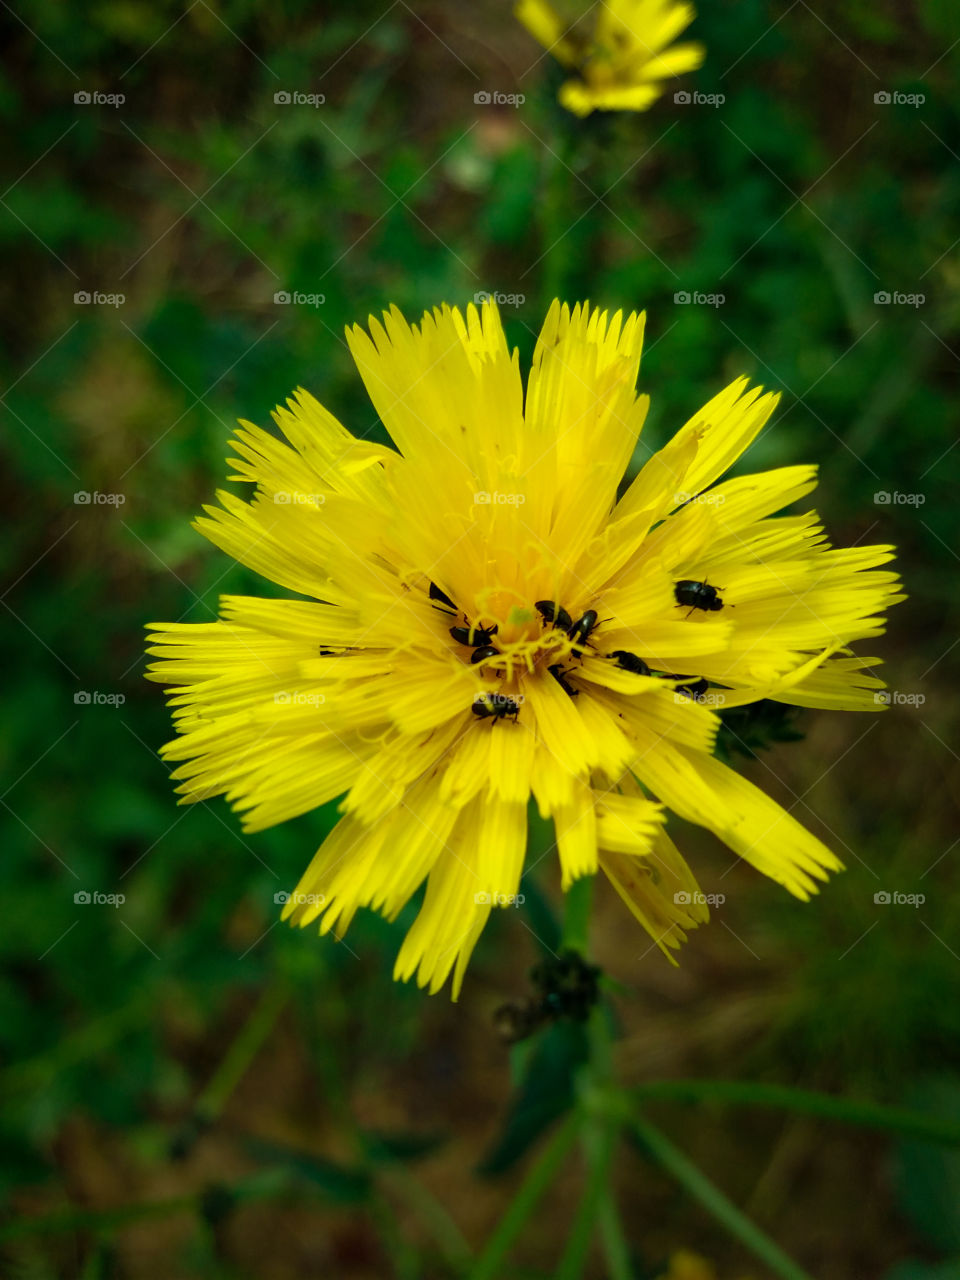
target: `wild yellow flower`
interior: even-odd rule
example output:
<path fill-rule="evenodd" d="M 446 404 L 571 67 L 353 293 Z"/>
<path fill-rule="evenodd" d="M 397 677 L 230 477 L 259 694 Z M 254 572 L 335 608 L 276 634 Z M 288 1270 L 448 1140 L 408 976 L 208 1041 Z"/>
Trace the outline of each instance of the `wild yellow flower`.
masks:
<path fill-rule="evenodd" d="M 713 755 L 717 710 L 768 698 L 808 706 L 874 710 L 877 681 L 844 646 L 883 631 L 882 610 L 900 597 L 887 546 L 830 549 L 814 513 L 769 518 L 816 487 L 815 467 L 790 466 L 716 483 L 765 425 L 778 399 L 738 380 L 716 396 L 647 461 L 617 499 L 650 399 L 635 393 L 645 317 L 553 304 L 545 321 L 524 395 L 517 353 L 508 350 L 495 304 L 460 311 L 443 305 L 411 327 L 396 309 L 347 335 L 359 373 L 397 450 L 356 438 L 303 389 L 274 415 L 283 439 L 244 421 L 233 442 L 233 478 L 256 486 L 251 502 L 224 491 L 195 526 L 224 551 L 300 598 L 223 597 L 219 622 L 153 625 L 151 679 L 168 684 L 179 736 L 164 748 L 186 803 L 224 794 L 254 832 L 342 796 L 339 823 L 317 853 L 283 913 L 293 921 L 343 932 L 361 905 L 395 917 L 426 880 L 426 897 L 399 953 L 394 976 L 438 989 L 454 970 L 453 993 L 493 906 L 513 903 L 520 890 L 531 797 L 554 824 L 564 886 L 601 868 L 666 955 L 708 914 L 694 877 L 664 831 L 665 808 L 716 833 L 733 851 L 804 900 L 839 862 L 829 850 L 777 804 Z"/>
<path fill-rule="evenodd" d="M 600 0 L 576 22 L 567 21 L 548 0 L 519 0 L 514 10 L 517 17 L 546 50 L 577 75 L 563 84 L 558 97 L 562 105 L 578 116 L 585 116 L 594 110 L 646 110 L 663 91 L 663 81 L 701 66 L 706 52 L 699 43 L 685 43 L 666 48 L 695 18 L 694 5 L 673 0 Z"/>

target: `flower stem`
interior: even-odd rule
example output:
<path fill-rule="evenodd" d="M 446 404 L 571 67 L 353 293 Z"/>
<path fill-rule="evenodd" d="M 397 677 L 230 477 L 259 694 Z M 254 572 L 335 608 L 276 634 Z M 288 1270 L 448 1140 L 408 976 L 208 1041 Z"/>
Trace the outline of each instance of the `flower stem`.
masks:
<path fill-rule="evenodd" d="M 556 1280 L 580 1280 L 587 1258 L 604 1199 L 609 1194 L 609 1181 L 617 1137 L 617 1130 L 613 1124 L 584 1116 L 580 1122 L 587 1163 L 587 1179 L 563 1256 L 555 1274 Z"/>
<path fill-rule="evenodd" d="M 602 1199 L 599 1206 L 599 1227 L 610 1280 L 634 1280 L 629 1247 L 623 1231 L 623 1226 L 613 1189 L 608 1185 L 604 1190 Z"/>
<path fill-rule="evenodd" d="M 789 1086 L 733 1081 L 691 1080 L 654 1081 L 632 1088 L 631 1096 L 644 1100 L 674 1100 L 686 1102 L 711 1102 L 774 1108 L 879 1130 L 884 1130 L 949 1145 L 960 1145 L 960 1123 L 945 1117 L 933 1116 L 883 1104 L 859 1101 Z"/>
<path fill-rule="evenodd" d="M 467 1280 L 498 1280 L 503 1273 L 502 1264 L 511 1246 L 544 1193 L 557 1175 L 573 1144 L 579 1130 L 579 1116 L 573 1115 L 565 1120 L 528 1172 L 516 1195 L 488 1241 L 480 1257 L 468 1275 Z"/>
<path fill-rule="evenodd" d="M 780 1249 L 778 1245 L 737 1208 L 724 1194 L 689 1158 L 655 1127 L 635 1112 L 630 1119 L 631 1128 L 641 1147 L 664 1169 L 675 1177 L 693 1198 L 718 1220 L 730 1234 L 737 1238 L 781 1280 L 811 1280 L 810 1276 Z"/>
<path fill-rule="evenodd" d="M 244 1024 L 196 1104 L 196 1114 L 207 1122 L 217 1118 L 271 1032 L 288 999 L 288 992 L 284 984 L 279 983 L 269 987 Z"/>
<path fill-rule="evenodd" d="M 592 901 L 594 875 L 587 875 L 574 881 L 566 893 L 562 942 L 564 947 L 577 951 L 585 956 L 588 948 L 589 923 Z"/>

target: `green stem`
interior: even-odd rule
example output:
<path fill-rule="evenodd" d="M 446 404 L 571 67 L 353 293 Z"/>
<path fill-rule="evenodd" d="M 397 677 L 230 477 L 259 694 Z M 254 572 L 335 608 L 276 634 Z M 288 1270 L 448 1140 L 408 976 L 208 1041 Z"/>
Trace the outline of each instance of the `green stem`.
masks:
<path fill-rule="evenodd" d="M 510 1248 L 539 1201 L 558 1173 L 573 1144 L 579 1129 L 579 1117 L 574 1115 L 567 1118 L 532 1166 L 514 1198 L 489 1239 L 479 1259 L 468 1275 L 467 1280 L 499 1280 L 503 1273 L 502 1264 Z"/>
<path fill-rule="evenodd" d="M 205 1120 L 210 1122 L 219 1116 L 233 1092 L 267 1039 L 288 999 L 288 991 L 284 985 L 276 984 L 267 989 L 234 1040 L 196 1104 L 196 1114 Z"/>
<path fill-rule="evenodd" d="M 673 1100 L 697 1103 L 713 1102 L 781 1109 L 869 1128 L 893 1132 L 950 1145 L 960 1145 L 960 1122 L 944 1117 L 929 1116 L 902 1108 L 867 1102 L 861 1102 L 789 1086 L 706 1080 L 667 1080 L 648 1083 L 630 1089 L 631 1097 L 643 1100 Z"/>
<path fill-rule="evenodd" d="M 629 1247 L 623 1231 L 622 1223 L 614 1194 L 609 1184 L 605 1189 L 599 1207 L 599 1219 L 598 1223 L 610 1280 L 634 1280 Z"/>
<path fill-rule="evenodd" d="M 444 1206 L 423 1183 L 411 1175 L 407 1169 L 395 1174 L 391 1171 L 381 1171 L 380 1177 L 390 1190 L 407 1201 L 431 1232 L 437 1244 L 454 1272 L 459 1274 L 468 1270 L 473 1260 L 472 1249 L 455 1221 Z"/>
<path fill-rule="evenodd" d="M 641 1115 L 634 1113 L 630 1120 L 632 1130 L 641 1147 L 664 1169 L 669 1173 L 732 1235 L 738 1239 L 781 1280 L 811 1280 L 810 1276 L 780 1249 L 778 1245 L 737 1208 L 713 1182 L 677 1147 Z"/>
<path fill-rule="evenodd" d="M 5 1091 L 24 1088 L 40 1092 L 62 1071 L 109 1048 L 122 1036 L 133 1030 L 137 1022 L 149 1023 L 150 1017 L 149 1008 L 155 1008 L 148 1000 L 138 997 L 135 1001 L 96 1020 L 75 1033 L 59 1041 L 53 1048 L 30 1059 L 15 1063 L 0 1072 L 0 1080 Z"/>
<path fill-rule="evenodd" d="M 174 1197 L 103 1210 L 83 1209 L 68 1209 L 33 1218 L 23 1218 L 0 1226 L 0 1241 L 34 1235 L 48 1236 L 56 1233 L 80 1230 L 99 1233 L 108 1232 L 137 1221 L 188 1212 L 196 1214 L 203 1208 L 203 1194 Z M 282 1196 L 288 1201 L 292 1193 L 291 1181 L 285 1177 L 279 1178 L 271 1172 L 268 1177 L 258 1173 L 224 1190 L 238 1201 L 267 1199 Z"/>
<path fill-rule="evenodd" d="M 569 141 L 559 135 L 552 138 L 552 148 L 544 148 L 545 173 L 542 187 L 543 195 L 541 214 L 543 278 L 543 295 L 549 304 L 555 297 L 565 301 L 570 253 L 569 235 L 575 220 L 572 215 L 571 190 L 577 185 L 575 176 L 569 171 L 571 152 Z"/>
<path fill-rule="evenodd" d="M 574 950 L 586 956 L 588 948 L 589 925 L 592 901 L 594 875 L 588 875 L 575 880 L 566 892 L 562 943 L 564 947 Z"/>
<path fill-rule="evenodd" d="M 587 1178 L 562 1259 L 555 1274 L 555 1280 L 581 1280 L 603 1201 L 607 1192 L 618 1131 L 612 1123 L 581 1118 L 583 1140 L 587 1161 Z"/>

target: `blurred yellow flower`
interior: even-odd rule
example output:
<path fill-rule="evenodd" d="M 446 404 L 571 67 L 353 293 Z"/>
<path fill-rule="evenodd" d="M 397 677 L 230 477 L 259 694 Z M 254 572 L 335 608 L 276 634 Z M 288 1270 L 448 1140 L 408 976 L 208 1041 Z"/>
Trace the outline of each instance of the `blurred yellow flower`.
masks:
<path fill-rule="evenodd" d="M 601 868 L 665 955 L 708 915 L 706 898 L 664 829 L 665 808 L 714 832 L 743 858 L 803 900 L 840 864 L 831 852 L 775 802 L 713 755 L 718 711 L 766 699 L 823 707 L 879 711 L 867 665 L 840 646 L 883 631 L 882 609 L 899 599 L 889 546 L 830 549 L 815 514 L 768 518 L 815 487 L 815 467 L 791 466 L 716 483 L 764 427 L 778 399 L 738 380 L 710 400 L 617 496 L 650 401 L 635 393 L 645 319 L 553 303 L 543 325 L 526 388 L 492 301 L 479 309 L 438 308 L 411 327 L 397 309 L 346 335 L 365 387 L 396 448 L 357 439 L 304 390 L 274 414 L 280 437 L 245 421 L 233 441 L 232 478 L 256 486 L 251 502 L 225 490 L 196 525 L 215 545 L 300 598 L 223 597 L 218 622 L 153 624 L 151 679 L 168 684 L 179 736 L 164 748 L 185 803 L 225 795 L 254 832 L 341 797 L 341 818 L 284 908 L 288 919 L 343 932 L 360 906 L 395 917 L 426 880 L 426 896 L 399 954 L 394 976 L 438 989 L 453 972 L 454 996 L 490 911 L 519 901 L 531 797 L 554 824 L 563 887 Z"/>
<path fill-rule="evenodd" d="M 718 1280 L 718 1274 L 713 1264 L 705 1258 L 689 1250 L 683 1249 L 674 1252 L 670 1257 L 667 1271 L 659 1275 L 655 1280 Z M 750 1280 L 749 1276 L 742 1275 L 739 1280 Z"/>
<path fill-rule="evenodd" d="M 694 5 L 676 0 L 601 0 L 574 23 L 564 19 L 548 0 L 518 0 L 514 13 L 538 41 L 563 65 L 578 73 L 562 85 L 558 98 L 563 106 L 580 117 L 596 110 L 618 111 L 647 109 L 663 91 L 663 81 L 701 66 L 706 52 L 701 44 L 685 43 L 666 48 L 695 18 Z"/>

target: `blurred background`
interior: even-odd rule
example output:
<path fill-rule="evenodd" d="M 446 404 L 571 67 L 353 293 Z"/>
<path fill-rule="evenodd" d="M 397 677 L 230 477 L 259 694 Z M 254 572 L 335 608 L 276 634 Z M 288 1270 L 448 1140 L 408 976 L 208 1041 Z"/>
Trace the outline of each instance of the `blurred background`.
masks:
<path fill-rule="evenodd" d="M 848 867 L 809 906 L 794 901 L 693 828 L 676 834 L 707 891 L 726 898 L 671 969 L 604 882 L 596 886 L 592 952 L 616 986 L 616 1071 L 626 1084 L 691 1077 L 791 1084 L 960 1117 L 957 662 L 960 652 L 957 386 L 960 262 L 960 23 L 953 0 L 857 0 L 830 8 L 800 0 L 702 0 L 692 31 L 708 59 L 642 116 L 573 120 L 554 105 L 558 74 L 504 3 L 107 0 L 86 7 L 39 0 L 3 11 L 2 351 L 3 789 L 1 1273 L 19 1279 L 461 1276 L 509 1202 L 532 1155 L 520 1140 L 500 1172 L 479 1171 L 502 1132 L 519 1065 L 492 1028 L 495 1008 L 522 995 L 561 900 L 553 859 L 527 880 L 524 910 L 494 913 L 457 1006 L 389 980 L 403 928 L 362 912 L 344 943 L 280 926 L 275 895 L 291 888 L 336 815 L 329 810 L 248 838 L 222 801 L 180 809 L 156 749 L 171 735 L 161 691 L 142 680 L 144 622 L 212 619 L 221 592 L 276 593 L 193 533 L 189 521 L 224 481 L 227 438 L 238 415 L 268 425 L 270 409 L 302 383 L 360 436 L 381 433 L 343 343 L 342 327 L 396 302 L 411 319 L 430 306 L 495 292 L 524 364 L 552 294 L 649 312 L 641 385 L 653 403 L 637 463 L 740 372 L 784 393 L 775 422 L 750 453 L 750 468 L 814 461 L 822 467 L 817 503 L 835 543 L 896 542 L 910 598 L 863 653 L 882 657 L 894 701 L 882 717 L 798 712 L 803 741 L 774 744 L 738 764 L 835 848 Z M 960 1156 L 784 1112 L 659 1101 L 650 1113 L 729 1196 L 821 1280 L 942 1280 L 960 1275 Z M 661 1277 L 680 1248 L 711 1260 L 696 1280 L 763 1280 L 767 1273 L 661 1173 L 624 1148 L 615 1171 L 636 1276 Z M 504 1278 L 551 1277 L 581 1185 L 575 1157 L 513 1250 Z M 607 1275 L 599 1252 L 583 1274 Z"/>

